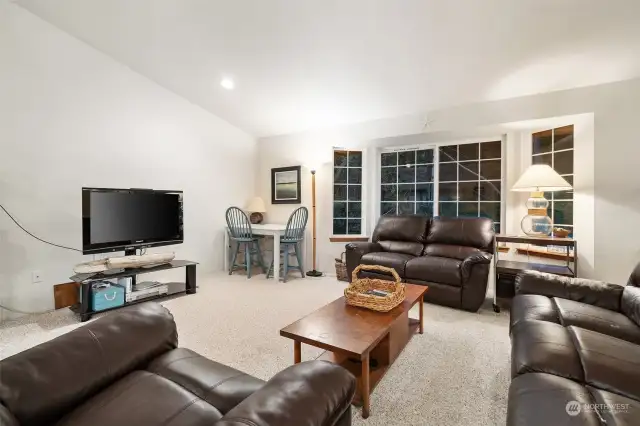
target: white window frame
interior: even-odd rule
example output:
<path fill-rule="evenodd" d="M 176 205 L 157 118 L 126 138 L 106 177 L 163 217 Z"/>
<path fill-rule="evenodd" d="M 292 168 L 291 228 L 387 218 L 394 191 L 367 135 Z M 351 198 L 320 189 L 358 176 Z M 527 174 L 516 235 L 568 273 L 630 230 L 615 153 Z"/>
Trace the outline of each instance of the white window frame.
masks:
<path fill-rule="evenodd" d="M 339 237 L 337 238 L 348 237 L 359 238 L 367 236 L 367 215 L 368 210 L 367 191 L 367 172 L 368 168 L 367 159 L 367 150 L 363 148 L 351 148 L 334 146 L 332 147 L 331 166 L 331 191 L 330 189 L 331 202 L 330 206 L 331 210 L 331 237 Z M 336 184 L 334 178 L 334 160 L 334 155 L 335 151 L 351 151 L 360 152 L 362 155 L 362 163 L 361 167 L 362 171 L 361 182 L 360 187 L 361 185 L 361 230 L 360 234 L 333 234 L 334 208 L 334 188 Z M 348 187 L 349 183 L 347 181 L 347 203 L 348 201 Z M 348 221 L 348 217 L 345 219 Z"/>

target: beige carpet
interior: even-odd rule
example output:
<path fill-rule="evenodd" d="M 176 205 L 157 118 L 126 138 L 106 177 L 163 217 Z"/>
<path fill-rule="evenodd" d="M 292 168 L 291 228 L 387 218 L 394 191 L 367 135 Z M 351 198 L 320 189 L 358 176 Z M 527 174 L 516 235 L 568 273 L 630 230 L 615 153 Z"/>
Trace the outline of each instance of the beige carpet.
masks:
<path fill-rule="evenodd" d="M 354 425 L 397 426 L 427 425 L 442 426 L 503 425 L 506 417 L 506 400 L 509 381 L 509 360 L 508 313 L 494 314 L 489 304 L 477 314 L 425 304 L 425 334 L 414 337 L 372 395 L 370 419 L 362 420 L 359 409 L 354 410 Z M 266 380 L 293 362 L 292 341 L 279 336 L 279 329 L 341 295 L 345 284 L 331 277 L 298 279 L 278 284 L 259 275 L 249 280 L 244 277 L 219 274 L 200 281 L 197 295 L 179 297 L 162 303 L 173 313 L 178 325 L 180 344 L 211 358 Z M 80 325 L 68 309 L 26 318 L 0 325 L 0 358 L 6 357 L 66 332 Z M 320 350 L 303 345 L 303 360 L 313 359 L 320 354 Z"/>

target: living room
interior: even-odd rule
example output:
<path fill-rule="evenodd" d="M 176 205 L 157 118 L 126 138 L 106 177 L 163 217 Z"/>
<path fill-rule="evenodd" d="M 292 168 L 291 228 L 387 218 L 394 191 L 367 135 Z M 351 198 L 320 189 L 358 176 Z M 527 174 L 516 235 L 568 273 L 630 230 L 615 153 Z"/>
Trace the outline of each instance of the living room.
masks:
<path fill-rule="evenodd" d="M 636 2 L 463 0 L 452 2 L 203 1 L 0 0 L 0 252 L 0 360 L 9 360 L 86 325 L 104 331 L 104 341 L 113 343 L 103 322 L 143 305 L 92 316 L 67 307 L 84 302 L 73 277 L 79 265 L 124 256 L 128 248 L 111 246 L 108 251 L 85 247 L 83 189 L 142 189 L 180 193 L 181 244 L 133 244 L 134 253 L 188 260 L 194 294 L 157 298 L 174 319 L 159 308 L 145 311 L 158 327 L 178 328 L 179 345 L 202 356 L 202 366 L 212 361 L 255 377 L 249 389 L 302 382 L 314 372 L 296 374 L 294 360 L 314 366 L 329 348 L 328 329 L 314 325 L 303 341 L 290 326 L 344 297 L 353 272 L 370 250 L 428 259 L 428 253 L 465 263 L 459 253 L 480 253 L 482 274 L 472 280 L 477 301 L 465 302 L 463 271 L 461 287 L 441 286 L 447 279 L 444 263 L 421 269 L 444 280 L 409 276 L 407 257 L 399 267 L 378 255 L 371 264 L 396 269 L 408 302 L 413 287 L 427 292 L 415 297 L 401 316 L 416 334 L 402 337 L 394 356 L 350 360 L 349 374 L 331 369 L 336 386 L 324 380 L 312 384 L 320 403 L 306 412 L 275 407 L 271 398 L 237 424 L 439 425 L 640 424 L 640 379 L 631 367 L 606 373 L 628 376 L 622 385 L 538 365 L 523 354 L 536 352 L 521 335 L 536 333 L 516 323 L 535 316 L 523 293 L 536 293 L 538 307 L 551 302 L 562 319 L 561 293 L 526 287 L 534 278 L 501 268 L 495 261 L 543 264 L 566 269 L 577 278 L 630 286 L 610 288 L 616 302 L 590 294 L 573 299 L 608 311 L 609 328 L 626 330 L 624 335 L 558 319 L 573 339 L 588 341 L 573 330 L 580 327 L 631 342 L 640 335 L 630 275 L 640 260 L 640 179 L 635 177 L 640 151 L 635 129 L 640 97 L 640 5 Z M 82 403 L 110 391 L 105 381 L 80 396 L 60 381 L 47 390 L 61 392 L 64 410 L 14 399 L 16 384 L 0 363 L 0 424 L 82 424 Z M 520 401 L 513 381 L 539 371 L 570 381 L 586 405 L 574 416 L 546 401 Z M 532 190 L 521 182 L 534 165 L 544 165 L 566 185 L 555 191 L 540 178 Z M 185 268 L 175 267 L 138 274 L 138 282 L 170 283 L 185 281 Z M 249 245 L 232 232 L 227 210 L 237 206 L 253 227 Z M 94 424 L 161 424 L 166 421 L 103 417 L 93 404 Z M 306 221 L 299 238 L 283 238 L 290 216 L 300 207 Z M 337 397 L 336 419 L 323 418 L 322 398 L 340 391 L 356 397 Z M 236 424 L 218 415 L 197 417 L 179 419 L 173 424 Z M 387 222 L 400 230 L 400 242 L 383 228 L 387 219 L 416 214 L 423 223 Z M 393 283 L 394 276 L 364 271 L 355 280 Z M 467 225 L 445 229 L 441 237 L 433 236 L 446 221 L 478 224 L 478 241 Z M 532 193 L 544 192 L 545 211 L 526 205 L 542 198 Z M 366 398 L 360 366 L 372 374 Z M 457 254 L 443 255 L 435 245 L 456 246 Z M 640 363 L 639 350 L 630 347 L 628 363 Z M 260 400 L 266 388 L 233 405 Z M 378 318 L 375 311 L 352 307 L 367 318 Z M 301 400 L 284 393 L 293 407 L 315 399 Z M 540 234 L 543 226 L 549 245 L 525 233 Z M 159 331 L 136 323 L 141 336 Z M 286 176 L 294 195 L 278 188 Z M 526 229 L 530 215 L 538 217 L 535 229 Z M 376 337 L 393 342 L 389 328 Z M 167 350 L 178 343 L 164 341 L 157 343 Z M 67 364 L 83 363 L 70 352 Z M 160 410 L 144 397 L 138 403 Z M 125 369 L 110 381 L 124 381 Z M 547 411 L 548 418 L 530 416 Z"/>

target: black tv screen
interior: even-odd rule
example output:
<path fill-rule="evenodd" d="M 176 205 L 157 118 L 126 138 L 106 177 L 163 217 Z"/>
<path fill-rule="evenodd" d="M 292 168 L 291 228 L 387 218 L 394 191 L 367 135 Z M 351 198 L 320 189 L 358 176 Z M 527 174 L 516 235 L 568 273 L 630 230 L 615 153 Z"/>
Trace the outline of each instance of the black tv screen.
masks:
<path fill-rule="evenodd" d="M 134 249 L 182 243 L 184 238 L 182 215 L 182 191 L 164 191 L 141 189 L 122 189 L 82 188 L 83 230 L 83 254 L 99 253 L 124 250 L 130 252 Z"/>

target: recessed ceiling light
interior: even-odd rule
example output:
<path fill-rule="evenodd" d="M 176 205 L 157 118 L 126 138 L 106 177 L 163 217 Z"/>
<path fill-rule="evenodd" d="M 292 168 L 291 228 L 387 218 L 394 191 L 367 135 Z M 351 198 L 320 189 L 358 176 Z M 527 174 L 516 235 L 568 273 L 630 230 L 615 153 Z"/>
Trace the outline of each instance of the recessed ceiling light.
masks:
<path fill-rule="evenodd" d="M 233 80 L 229 78 L 223 78 L 220 83 L 220 85 L 224 88 L 228 90 L 233 90 L 235 86 L 235 84 Z"/>

